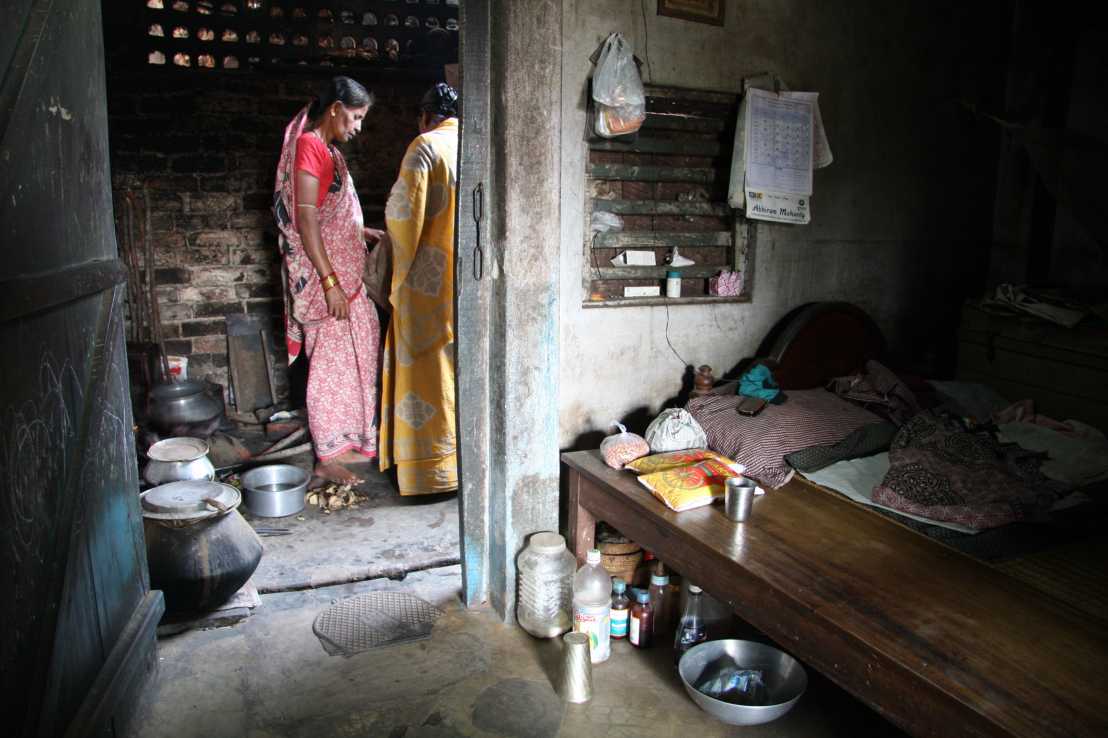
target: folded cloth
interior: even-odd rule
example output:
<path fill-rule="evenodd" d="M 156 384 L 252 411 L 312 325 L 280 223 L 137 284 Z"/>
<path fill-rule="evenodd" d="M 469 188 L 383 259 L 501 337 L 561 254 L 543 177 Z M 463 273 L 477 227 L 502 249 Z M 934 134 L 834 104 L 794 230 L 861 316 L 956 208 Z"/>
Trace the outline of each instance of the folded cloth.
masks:
<path fill-rule="evenodd" d="M 738 388 L 738 395 L 760 398 L 768 402 L 774 401 L 780 392 L 769 368 L 762 364 L 758 364 L 741 376 Z"/>
<path fill-rule="evenodd" d="M 903 424 L 922 409 L 915 395 L 896 374 L 876 361 L 868 360 L 863 373 L 831 379 L 828 389 L 845 399 L 862 404 L 866 408 L 887 418 L 899 426 Z"/>
<path fill-rule="evenodd" d="M 888 450 L 899 428 L 893 423 L 884 421 L 865 425 L 855 430 L 837 443 L 809 447 L 786 455 L 784 459 L 794 469 L 803 473 L 808 473 L 818 471 L 836 462 L 868 456 Z"/>

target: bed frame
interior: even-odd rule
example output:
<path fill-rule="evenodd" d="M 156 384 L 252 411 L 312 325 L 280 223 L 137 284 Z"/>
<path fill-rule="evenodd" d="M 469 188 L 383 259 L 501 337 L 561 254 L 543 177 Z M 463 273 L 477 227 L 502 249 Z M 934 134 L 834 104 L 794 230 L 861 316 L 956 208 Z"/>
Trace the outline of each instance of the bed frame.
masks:
<path fill-rule="evenodd" d="M 798 479 L 759 499 L 748 522 L 732 523 L 716 505 L 675 514 L 655 499 L 626 472 L 609 469 L 595 450 L 562 454 L 569 485 L 569 533 L 579 560 L 592 545 L 596 521 L 606 521 L 731 607 L 742 618 L 909 733 L 919 736 L 1108 736 L 1108 717 L 1100 684 L 1108 659 L 1108 628 L 1031 587 L 859 505 Z M 847 374 L 881 353 L 885 342 L 863 311 L 841 303 L 809 306 L 795 312 L 761 354 L 776 360 L 779 382 L 785 390 L 820 386 L 827 378 Z M 711 389 L 711 369 L 700 367 L 693 392 L 702 393 Z"/>

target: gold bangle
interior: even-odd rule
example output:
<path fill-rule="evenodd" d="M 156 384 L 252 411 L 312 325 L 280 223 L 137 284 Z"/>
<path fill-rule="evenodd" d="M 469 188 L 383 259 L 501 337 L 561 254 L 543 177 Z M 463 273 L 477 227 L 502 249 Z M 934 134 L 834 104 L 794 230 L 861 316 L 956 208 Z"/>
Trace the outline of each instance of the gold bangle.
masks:
<path fill-rule="evenodd" d="M 339 281 L 333 271 L 321 280 L 321 284 L 325 292 L 338 285 Z"/>

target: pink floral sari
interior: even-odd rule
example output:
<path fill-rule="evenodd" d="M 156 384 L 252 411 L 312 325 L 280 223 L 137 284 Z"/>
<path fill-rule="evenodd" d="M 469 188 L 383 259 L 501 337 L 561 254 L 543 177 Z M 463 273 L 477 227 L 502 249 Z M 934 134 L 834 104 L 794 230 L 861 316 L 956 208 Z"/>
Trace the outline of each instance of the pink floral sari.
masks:
<path fill-rule="evenodd" d="M 361 280 L 366 256 L 363 234 L 363 214 L 345 161 L 337 149 L 332 149 L 335 164 L 334 181 L 318 211 L 322 242 L 350 307 L 349 320 L 336 320 L 329 315 L 319 275 L 304 250 L 295 222 L 296 211 L 294 166 L 297 140 L 309 124 L 306 107 L 287 125 L 277 172 L 273 210 L 280 232 L 279 243 L 284 262 L 285 284 L 286 337 L 290 365 L 304 347 L 310 360 L 307 394 L 309 426 L 318 459 L 325 461 L 352 449 L 372 459 L 377 453 L 376 405 L 380 330 L 376 310 L 368 300 Z"/>

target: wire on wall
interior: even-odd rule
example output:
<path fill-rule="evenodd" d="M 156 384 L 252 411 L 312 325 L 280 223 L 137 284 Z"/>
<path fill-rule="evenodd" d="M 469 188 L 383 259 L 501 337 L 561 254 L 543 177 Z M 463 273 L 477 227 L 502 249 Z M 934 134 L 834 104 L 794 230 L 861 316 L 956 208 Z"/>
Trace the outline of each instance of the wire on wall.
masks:
<path fill-rule="evenodd" d="M 688 362 L 684 360 L 674 347 L 669 336 L 669 321 L 670 323 L 669 307 L 668 302 L 665 306 L 666 315 L 665 336 L 668 345 L 672 352 L 678 359 L 684 367 L 690 366 Z"/>

